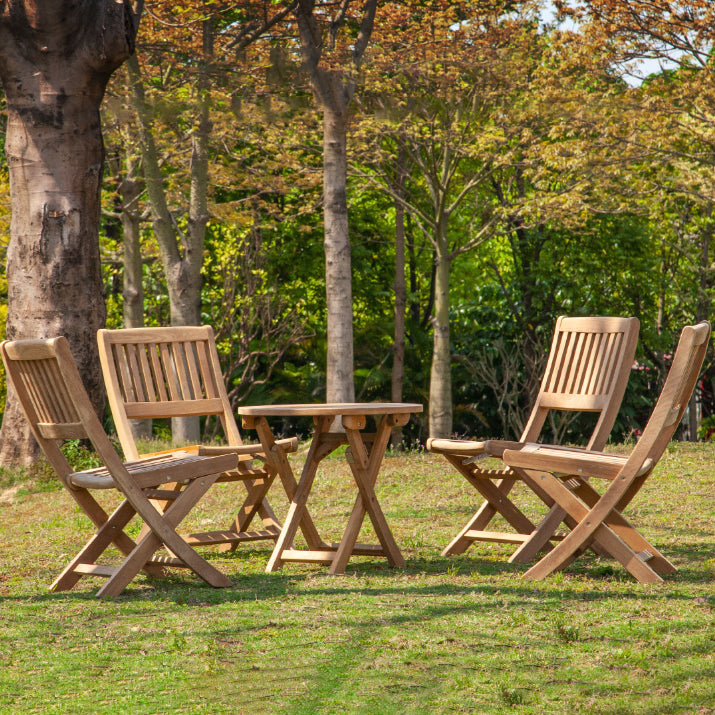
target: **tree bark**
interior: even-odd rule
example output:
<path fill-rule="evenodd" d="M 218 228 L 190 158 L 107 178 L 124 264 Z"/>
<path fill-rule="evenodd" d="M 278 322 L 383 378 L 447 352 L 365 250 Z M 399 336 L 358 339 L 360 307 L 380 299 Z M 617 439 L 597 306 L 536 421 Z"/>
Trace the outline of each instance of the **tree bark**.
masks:
<path fill-rule="evenodd" d="M 144 301 L 142 260 L 140 244 L 140 215 L 138 210 L 137 201 L 143 190 L 142 182 L 136 177 L 136 168 L 133 161 L 129 157 L 126 162 L 126 175 L 120 183 L 119 192 L 122 203 L 121 219 L 122 229 L 123 261 L 124 278 L 123 283 L 123 323 L 125 328 L 135 328 L 142 327 L 144 323 Z"/>
<path fill-rule="evenodd" d="M 713 230 L 710 220 L 712 213 L 712 207 L 710 203 L 704 212 L 708 220 L 702 231 L 700 249 L 700 262 L 698 268 L 698 289 L 695 322 L 699 322 L 708 319 L 710 315 L 710 301 L 709 296 L 712 280 L 712 270 L 710 266 L 710 248 Z M 688 417 L 688 440 L 692 442 L 698 442 L 699 404 L 699 390 L 695 388 L 689 402 Z"/>
<path fill-rule="evenodd" d="M 104 158 L 99 109 L 110 74 L 133 52 L 138 19 L 130 5 L 109 1 L 7 0 L 0 5 L 0 75 L 7 99 L 8 115 L 6 146 L 10 176 L 12 216 L 7 268 L 8 284 L 8 339 L 67 336 L 86 387 L 99 415 L 104 410 L 104 387 L 97 355 L 96 332 L 105 322 L 98 239 L 101 183 Z M 13 392 L 9 391 L 0 437 L 0 464 L 30 464 L 39 453 Z"/>
<path fill-rule="evenodd" d="M 140 230 L 141 218 L 138 204 L 138 200 L 143 191 L 143 183 L 137 176 L 137 163 L 132 156 L 126 156 L 126 174 L 118 187 L 122 203 L 121 217 L 123 254 L 123 327 L 128 328 L 138 328 L 144 325 L 143 265 L 141 251 Z M 151 439 L 152 433 L 152 419 L 130 420 L 130 428 L 135 441 Z"/>
<path fill-rule="evenodd" d="M 208 190 L 209 142 L 211 130 L 208 93 L 209 89 L 208 66 L 213 56 L 213 21 L 209 18 L 203 22 L 203 60 L 200 65 L 197 86 L 197 126 L 192 138 L 192 151 L 190 167 L 190 189 L 186 232 L 180 230 L 168 205 L 153 129 L 153 124 L 146 98 L 138 61 L 133 56 L 127 64 L 131 88 L 131 102 L 138 119 L 144 171 L 154 233 L 158 244 L 167 284 L 169 299 L 171 325 L 201 325 L 201 272 L 208 219 Z M 172 440 L 175 446 L 200 442 L 200 420 L 196 417 L 172 418 Z"/>
<path fill-rule="evenodd" d="M 298 0 L 295 13 L 300 35 L 302 55 L 316 102 L 323 112 L 324 188 L 324 242 L 326 265 L 327 332 L 326 379 L 326 401 L 331 402 L 352 402 L 355 398 L 353 356 L 353 325 L 351 260 L 347 203 L 347 133 L 348 111 L 355 89 L 354 73 L 358 69 L 372 32 L 377 4 L 376 0 L 366 0 L 361 11 L 360 29 L 352 45 L 352 55 L 349 61 L 338 60 L 336 67 L 321 63 L 325 46 L 320 24 L 326 16 L 316 17 L 314 0 Z M 328 50 L 334 49 L 336 32 L 343 26 L 351 0 L 340 3 L 335 19 L 328 23 Z"/>
<path fill-rule="evenodd" d="M 353 371 L 354 356 L 353 349 L 353 330 L 351 248 L 349 239 L 346 186 L 347 176 L 346 139 L 346 119 L 342 113 L 325 106 L 323 127 L 324 135 L 324 237 L 328 348 L 327 355 L 326 398 L 327 402 L 353 402 L 355 398 Z"/>
<path fill-rule="evenodd" d="M 429 419 L 429 434 L 433 437 L 449 437 L 452 429 L 451 358 L 449 312 L 449 288 L 451 260 L 445 225 L 440 221 L 436 226 L 435 257 L 436 263 L 435 288 L 435 300 L 433 322 L 434 333 L 433 342 L 433 353 L 430 380 Z"/>
<path fill-rule="evenodd" d="M 406 284 L 405 271 L 405 213 L 403 205 L 400 201 L 395 201 L 395 274 L 394 291 L 395 295 L 394 322 L 393 360 L 391 378 L 391 398 L 393 402 L 401 402 L 403 398 L 405 347 Z M 392 429 L 391 440 L 392 449 L 400 449 L 403 445 L 402 427 L 396 427 Z"/>

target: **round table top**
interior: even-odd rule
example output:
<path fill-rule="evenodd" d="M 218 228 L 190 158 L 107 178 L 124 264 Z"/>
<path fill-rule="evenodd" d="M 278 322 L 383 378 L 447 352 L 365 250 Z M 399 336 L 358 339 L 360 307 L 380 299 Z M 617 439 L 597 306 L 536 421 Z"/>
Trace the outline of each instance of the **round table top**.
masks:
<path fill-rule="evenodd" d="M 242 406 L 238 408 L 238 414 L 245 416 L 328 416 L 359 415 L 375 415 L 417 413 L 423 411 L 423 405 L 416 403 L 392 403 L 369 402 L 365 403 L 319 403 Z"/>

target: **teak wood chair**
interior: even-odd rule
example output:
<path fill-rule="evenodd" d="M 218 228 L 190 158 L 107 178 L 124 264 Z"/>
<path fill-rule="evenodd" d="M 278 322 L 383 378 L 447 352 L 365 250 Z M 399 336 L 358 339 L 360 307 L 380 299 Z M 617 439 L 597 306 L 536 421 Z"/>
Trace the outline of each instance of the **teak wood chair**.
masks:
<path fill-rule="evenodd" d="M 627 383 L 636 348 L 640 322 L 635 318 L 605 317 L 562 317 L 557 318 L 552 344 L 543 378 L 528 421 L 518 442 L 493 439 L 483 441 L 429 438 L 426 445 L 430 451 L 442 454 L 485 499 L 484 503 L 444 550 L 443 555 L 463 554 L 474 541 L 509 543 L 519 545 L 508 561 L 522 563 L 531 560 L 544 548 L 550 548 L 550 540 L 561 538 L 555 533 L 563 519 L 570 527 L 574 523 L 545 493 L 536 492 L 551 509 L 537 527 L 508 496 L 513 487 L 521 478 L 518 471 L 510 467 L 495 469 L 482 467 L 479 462 L 486 457 L 501 458 L 505 449 L 520 449 L 537 441 L 551 410 L 600 413 L 586 447 L 590 449 L 603 449 L 616 419 Z M 486 527 L 499 513 L 515 532 L 487 531 Z"/>
<path fill-rule="evenodd" d="M 109 578 L 97 593 L 98 598 L 118 596 L 141 569 L 154 576 L 163 575 L 165 566 L 188 567 L 213 587 L 230 587 L 231 581 L 203 559 L 175 532 L 177 527 L 222 472 L 236 467 L 237 457 L 230 454 L 206 457 L 179 452 L 169 453 L 157 457 L 124 463 L 114 449 L 94 411 L 80 378 L 66 339 L 61 337 L 48 340 L 5 341 L 0 346 L 7 373 L 34 434 L 51 465 L 75 501 L 96 527 L 96 532 L 50 587 L 54 591 L 70 590 L 84 576 L 100 576 Z M 74 471 L 60 449 L 60 443 L 69 439 L 89 439 L 105 466 L 83 471 Z M 110 516 L 89 491 L 94 490 L 117 490 L 124 498 Z M 125 556 L 119 567 L 96 562 L 112 543 Z M 125 533 L 124 528 L 136 514 L 143 520 L 146 529 L 136 542 Z M 152 504 L 153 499 L 169 500 L 171 504 L 163 513 Z M 170 554 L 164 556 L 154 556 L 165 545 Z M 177 488 L 167 491 L 163 486 L 168 483 L 179 484 Z"/>
<path fill-rule="evenodd" d="M 617 560 L 641 583 L 662 583 L 661 575 L 675 572 L 676 568 L 625 519 L 622 513 L 652 473 L 682 418 L 695 386 L 706 352 L 711 330 L 709 322 L 702 322 L 695 326 L 688 326 L 682 331 L 669 373 L 656 405 L 642 435 L 630 455 L 619 455 L 590 450 L 566 449 L 544 449 L 538 446 L 517 450 L 506 449 L 502 456 L 506 464 L 520 471 L 526 484 L 545 492 L 576 521 L 576 525 L 564 539 L 523 575 L 528 579 L 541 579 L 555 570 L 565 568 L 585 549 L 594 544 Z M 598 480 L 605 480 L 608 486 L 601 494 L 591 484 Z"/>
<path fill-rule="evenodd" d="M 276 470 L 267 463 L 261 445 L 244 445 L 231 408 L 222 377 L 213 331 L 210 326 L 170 327 L 105 330 L 98 331 L 99 353 L 110 406 L 119 440 L 126 456 L 135 460 L 139 455 L 129 420 L 194 416 L 214 416 L 220 420 L 226 439 L 226 445 L 209 446 L 193 445 L 181 448 L 199 455 L 229 453 L 238 454 L 238 467 L 225 471 L 216 482 L 241 482 L 246 486 L 247 495 L 232 523 L 225 529 L 192 534 L 184 538 L 193 545 L 219 545 L 233 549 L 241 542 L 277 539 L 282 527 L 265 497 L 276 476 Z M 276 440 L 283 453 L 297 450 L 297 438 Z M 256 514 L 263 520 L 263 529 L 248 530 Z M 307 514 L 301 528 L 313 532 L 315 527 Z M 296 486 L 294 481 L 283 485 L 290 499 Z"/>

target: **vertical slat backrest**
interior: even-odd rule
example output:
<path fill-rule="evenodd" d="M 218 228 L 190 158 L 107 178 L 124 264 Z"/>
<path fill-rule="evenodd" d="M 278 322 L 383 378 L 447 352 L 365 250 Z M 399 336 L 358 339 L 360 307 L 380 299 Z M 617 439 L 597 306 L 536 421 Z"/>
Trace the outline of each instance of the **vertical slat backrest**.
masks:
<path fill-rule="evenodd" d="M 587 446 L 591 449 L 602 449 L 605 445 L 618 413 L 634 358 L 640 324 L 636 318 L 589 317 L 575 318 L 561 316 L 557 321 L 553 340 L 541 386 L 528 422 L 521 437 L 521 441 L 537 441 L 550 410 L 579 411 L 596 412 L 600 414 Z"/>
<path fill-rule="evenodd" d="M 69 439 L 90 439 L 103 459 L 114 452 L 95 413 L 77 370 L 66 339 L 62 337 L 48 340 L 23 340 L 3 342 L 0 348 L 8 377 L 14 388 L 19 402 L 29 422 L 34 435 L 53 467 L 67 485 L 67 476 L 73 471 L 59 448 L 58 442 Z"/>
<path fill-rule="evenodd" d="M 221 373 L 212 329 L 208 326 L 183 326 L 178 327 L 100 330 L 98 336 L 100 357 L 110 404 L 121 443 L 127 456 L 136 456 L 136 449 L 129 425 L 129 419 L 162 418 L 205 415 L 218 415 L 230 444 L 241 444 L 241 439 L 232 414 Z"/>
<path fill-rule="evenodd" d="M 80 420 L 66 387 L 62 381 L 60 372 L 55 359 L 46 360 L 30 360 L 19 363 L 19 372 L 21 381 L 26 389 L 26 393 L 31 401 L 39 424 L 51 424 L 58 426 L 79 424 Z"/>
<path fill-rule="evenodd" d="M 100 345 L 104 345 L 104 352 L 107 357 L 105 375 L 110 377 L 108 389 L 118 388 L 123 403 L 128 406 L 132 417 L 168 417 L 181 415 L 182 403 L 208 402 L 204 405 L 186 404 L 186 414 L 195 414 L 199 408 L 206 411 L 200 414 L 219 414 L 224 408 L 219 404 L 220 390 L 209 357 L 209 334 L 202 328 L 160 329 L 149 328 L 129 330 L 100 331 Z M 143 407 L 147 414 L 140 414 Z"/>
<path fill-rule="evenodd" d="M 656 464 L 670 441 L 682 418 L 695 387 L 706 354 L 712 326 L 708 322 L 704 321 L 694 326 L 686 326 L 681 333 L 672 364 L 658 400 L 649 420 L 625 467 L 624 472 L 630 471 L 634 474 L 638 472 L 645 460 L 649 459 Z"/>

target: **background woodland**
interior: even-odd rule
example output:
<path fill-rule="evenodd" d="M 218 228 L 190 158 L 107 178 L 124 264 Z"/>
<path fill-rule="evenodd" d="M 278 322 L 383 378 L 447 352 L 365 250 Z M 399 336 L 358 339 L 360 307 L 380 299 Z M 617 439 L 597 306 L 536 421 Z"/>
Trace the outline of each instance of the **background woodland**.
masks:
<path fill-rule="evenodd" d="M 553 6 L 535 2 L 389 2 L 378 4 L 369 40 L 359 59 L 355 56 L 369 3 L 314 3 L 327 35 L 313 70 L 293 3 L 163 2 L 146 2 L 134 55 L 113 74 L 102 108 L 105 155 L 100 246 L 108 327 L 200 323 L 214 326 L 230 398 L 237 404 L 325 400 L 328 333 L 326 317 L 324 144 L 327 115 L 344 119 L 347 139 L 347 220 L 352 278 L 354 397 L 359 400 L 403 400 L 443 406 L 440 431 L 461 435 L 517 436 L 531 405 L 557 315 L 635 315 L 642 321 L 639 352 L 614 437 L 623 439 L 643 428 L 682 325 L 711 316 L 714 285 L 712 234 L 715 193 L 715 59 L 711 53 L 715 13 L 708 3 L 596 1 Z M 710 359 L 684 436 L 708 438 L 714 426 L 714 371 Z M 0 253 L 8 248 L 10 204 L 5 152 L 0 158 Z M 408 446 L 419 444 L 430 431 L 427 415 L 403 436 Z M 554 437 L 578 441 L 584 423 L 553 424 Z M 7 308 L 7 280 L 0 276 L 0 319 Z M 6 113 L 0 104 L 0 144 L 4 145 Z M 285 432 L 308 428 L 286 423 Z"/>

